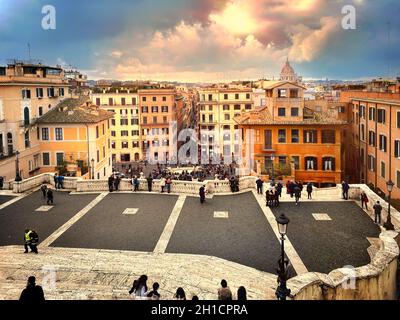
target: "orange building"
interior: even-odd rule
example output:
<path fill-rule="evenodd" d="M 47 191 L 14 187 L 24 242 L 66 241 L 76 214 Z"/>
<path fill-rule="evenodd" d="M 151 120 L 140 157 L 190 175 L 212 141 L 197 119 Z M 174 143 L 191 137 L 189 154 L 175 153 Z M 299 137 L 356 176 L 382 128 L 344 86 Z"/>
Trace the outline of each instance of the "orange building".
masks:
<path fill-rule="evenodd" d="M 66 99 L 44 115 L 37 121 L 38 127 L 38 132 L 42 162 L 41 167 L 41 172 L 68 171 L 79 174 L 88 172 L 88 177 L 100 179 L 108 177 L 112 172 L 112 168 L 110 150 L 110 125 L 109 120 L 113 117 L 113 113 L 103 110 L 92 104 L 88 98 L 81 98 L 79 99 Z"/>
<path fill-rule="evenodd" d="M 156 162 L 164 162 L 171 160 L 172 155 L 171 152 L 173 146 L 170 142 L 170 137 L 173 121 L 176 121 L 176 91 L 173 89 L 149 89 L 147 90 L 139 90 L 139 111 L 141 130 L 141 134 L 142 152 L 143 156 Z"/>
<path fill-rule="evenodd" d="M 341 101 L 348 103 L 348 116 L 350 124 L 345 143 L 348 151 L 346 161 L 353 165 L 347 169 L 346 175 L 351 177 L 352 182 L 370 184 L 387 194 L 387 189 L 386 184 L 390 179 L 395 183 L 392 195 L 395 199 L 400 199 L 400 93 L 361 91 L 343 91 L 341 94 Z"/>
<path fill-rule="evenodd" d="M 321 187 L 334 185 L 342 181 L 342 156 L 344 152 L 342 148 L 342 132 L 348 121 L 341 120 L 329 113 L 317 113 L 310 110 L 305 112 L 304 107 L 303 92 L 304 88 L 294 83 L 285 81 L 271 83 L 271 85 L 266 85 L 267 106 L 261 109 L 243 113 L 234 119 L 243 131 L 243 151 L 251 153 L 250 163 L 244 163 L 248 168 L 259 173 L 266 173 L 270 176 L 288 175 L 294 174 L 295 179 L 305 182 L 312 182 L 317 186 Z M 293 165 L 294 172 L 290 170 Z"/>

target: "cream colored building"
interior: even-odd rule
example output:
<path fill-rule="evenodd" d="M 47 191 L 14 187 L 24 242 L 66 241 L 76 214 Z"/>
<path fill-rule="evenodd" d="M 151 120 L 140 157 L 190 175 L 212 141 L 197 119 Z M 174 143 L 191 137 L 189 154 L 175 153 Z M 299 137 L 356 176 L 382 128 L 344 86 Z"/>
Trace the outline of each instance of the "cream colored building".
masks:
<path fill-rule="evenodd" d="M 101 107 L 102 109 L 114 112 L 114 116 L 111 120 L 110 135 L 111 133 L 111 146 L 112 162 L 125 162 L 138 161 L 142 159 L 142 153 L 140 145 L 140 127 L 138 103 L 139 103 L 138 94 L 132 89 L 121 87 L 120 88 L 112 87 L 99 89 L 95 87 L 90 96 L 93 103 Z"/>
<path fill-rule="evenodd" d="M 249 111 L 254 109 L 253 93 L 251 88 L 236 89 L 216 88 L 207 88 L 198 90 L 199 100 L 199 119 L 200 139 L 202 143 L 202 159 L 206 153 L 210 160 L 213 156 L 216 162 L 223 160 L 229 163 L 232 161 L 232 153 L 236 161 L 239 154 L 239 144 L 240 134 L 238 129 L 238 125 L 233 121 L 234 117 L 239 115 L 245 111 Z"/>
<path fill-rule="evenodd" d="M 18 153 L 19 174 L 23 178 L 27 178 L 38 173 L 41 166 L 42 162 L 38 137 L 38 128 L 36 124 L 36 120 L 50 110 L 65 98 L 68 94 L 68 84 L 64 77 L 64 72 L 62 68 L 46 66 L 41 64 L 26 63 L 21 61 L 15 61 L 5 66 L 0 66 L 0 175 L 8 180 L 16 178 L 16 154 Z"/>

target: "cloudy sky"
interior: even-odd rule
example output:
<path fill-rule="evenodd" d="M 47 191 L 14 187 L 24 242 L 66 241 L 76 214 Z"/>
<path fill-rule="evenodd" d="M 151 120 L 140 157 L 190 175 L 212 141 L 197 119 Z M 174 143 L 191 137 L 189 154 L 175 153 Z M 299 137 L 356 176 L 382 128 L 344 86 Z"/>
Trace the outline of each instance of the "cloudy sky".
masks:
<path fill-rule="evenodd" d="M 202 81 L 225 81 L 235 79 L 253 79 L 278 76 L 282 65 L 288 56 L 297 72 L 307 78 L 356 79 L 380 76 L 400 76 L 400 0 L 112 0 L 53 0 L 0 0 L 0 65 L 10 58 L 28 59 L 27 42 L 31 47 L 31 56 L 50 64 L 72 65 L 88 74 L 90 78 L 175 80 L 195 82 Z M 342 25 L 342 7 L 350 4 L 356 8 L 357 30 L 343 30 Z M 42 7 L 48 4 L 56 8 L 56 30 L 44 30 L 41 26 L 43 16 Z"/>

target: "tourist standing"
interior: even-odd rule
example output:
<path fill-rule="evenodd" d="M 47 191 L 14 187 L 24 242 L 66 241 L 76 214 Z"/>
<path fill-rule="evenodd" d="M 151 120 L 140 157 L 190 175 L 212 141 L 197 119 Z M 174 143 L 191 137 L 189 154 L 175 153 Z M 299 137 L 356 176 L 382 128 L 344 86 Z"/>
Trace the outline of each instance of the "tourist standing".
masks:
<path fill-rule="evenodd" d="M 373 207 L 375 215 L 375 223 L 377 224 L 381 224 L 381 213 L 383 208 L 382 207 L 380 203 L 380 201 L 377 201 L 375 205 Z"/>
<path fill-rule="evenodd" d="M 296 207 L 299 203 L 299 202 L 301 195 L 301 190 L 299 186 L 297 185 L 296 184 L 293 190 L 293 194 L 294 192 Z"/>
<path fill-rule="evenodd" d="M 218 300 L 232 300 L 232 293 L 230 289 L 227 285 L 227 281 L 223 279 L 221 282 L 221 288 L 218 289 Z"/>
<path fill-rule="evenodd" d="M 152 290 L 147 294 L 147 298 L 151 299 L 152 300 L 159 300 L 161 295 L 158 293 L 159 285 L 157 282 L 154 282 L 152 288 L 153 286 L 153 290 Z"/>
<path fill-rule="evenodd" d="M 58 175 L 59 174 L 55 173 L 53 178 L 54 180 L 54 185 L 57 190 L 58 182 Z"/>
<path fill-rule="evenodd" d="M 310 200 L 312 199 L 313 186 L 311 182 L 310 181 L 307 185 L 306 189 L 309 201 Z"/>
<path fill-rule="evenodd" d="M 186 300 L 186 296 L 185 292 L 183 288 L 179 287 L 176 292 L 174 296 L 174 300 Z"/>
<path fill-rule="evenodd" d="M 37 285 L 36 284 L 36 279 L 33 275 L 28 278 L 27 286 L 22 292 L 20 296 L 19 300 L 23 302 L 35 303 L 39 303 L 45 301 L 44 293 L 42 287 Z"/>
<path fill-rule="evenodd" d="M 169 192 L 170 194 L 171 190 L 172 181 L 170 176 L 168 176 L 165 182 L 166 187 L 168 194 Z"/>
<path fill-rule="evenodd" d="M 199 190 L 200 202 L 202 205 L 205 201 L 205 198 L 206 194 L 205 185 L 202 185 Z"/>
<path fill-rule="evenodd" d="M 257 181 L 256 180 L 257 189 L 257 193 L 259 194 L 263 194 L 263 180 L 259 177 Z"/>
<path fill-rule="evenodd" d="M 54 198 L 53 192 L 51 188 L 48 188 L 47 193 L 47 205 L 49 205 L 51 203 L 53 206 Z"/>
<path fill-rule="evenodd" d="M 166 179 L 163 177 L 161 177 L 160 181 L 161 193 L 165 192 L 164 191 L 164 190 L 166 183 Z"/>
<path fill-rule="evenodd" d="M 276 186 L 276 190 L 278 197 L 281 197 L 282 193 L 283 186 L 281 182 L 280 183 L 280 180 Z"/>
<path fill-rule="evenodd" d="M 134 178 L 132 178 L 133 191 L 135 192 L 139 190 L 139 181 L 137 177 L 138 176 L 134 176 Z"/>
<path fill-rule="evenodd" d="M 47 190 L 47 186 L 46 184 L 42 184 L 41 189 L 41 193 L 42 191 L 43 198 L 46 198 Z"/>
<path fill-rule="evenodd" d="M 361 195 L 361 201 L 362 207 L 364 210 L 364 206 L 365 204 L 365 209 L 368 210 L 368 204 L 369 200 L 365 192 L 362 192 Z"/>
<path fill-rule="evenodd" d="M 153 179 L 151 173 L 150 173 L 146 180 L 147 180 L 148 190 L 150 192 L 152 192 L 152 187 Z"/>
<path fill-rule="evenodd" d="M 240 286 L 237 291 L 237 300 L 242 301 L 248 300 L 247 299 L 247 293 L 245 287 L 241 286 Z"/>
<path fill-rule="evenodd" d="M 148 289 L 147 284 L 147 279 L 148 279 L 146 275 L 142 275 L 138 279 L 134 281 L 131 289 L 129 292 L 129 294 L 135 293 L 135 299 L 143 299 L 147 297 L 147 293 Z"/>
<path fill-rule="evenodd" d="M 108 182 L 109 192 L 113 192 L 114 178 L 112 174 L 108 179 Z"/>
<path fill-rule="evenodd" d="M 114 185 L 115 191 L 119 191 L 120 180 L 121 180 L 119 176 L 117 175 L 115 179 L 114 180 Z"/>
<path fill-rule="evenodd" d="M 342 184 L 342 193 L 343 199 L 348 200 L 348 192 L 350 188 L 349 184 L 347 182 L 343 181 Z"/>

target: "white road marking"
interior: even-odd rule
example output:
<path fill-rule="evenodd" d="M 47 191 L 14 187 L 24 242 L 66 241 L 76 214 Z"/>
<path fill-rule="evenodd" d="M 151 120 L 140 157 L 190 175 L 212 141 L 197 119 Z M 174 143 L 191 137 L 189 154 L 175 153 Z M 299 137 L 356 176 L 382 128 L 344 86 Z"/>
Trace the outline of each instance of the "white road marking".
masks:
<path fill-rule="evenodd" d="M 165 251 L 169 242 L 179 216 L 184 204 L 186 197 L 185 195 L 180 195 L 173 209 L 165 227 L 163 231 L 153 252 L 156 253 L 165 253 Z"/>
<path fill-rule="evenodd" d="M 214 218 L 221 218 L 225 219 L 229 218 L 229 212 L 227 211 L 214 211 Z"/>
<path fill-rule="evenodd" d="M 127 215 L 134 215 L 140 210 L 137 208 L 126 208 L 123 212 L 122 214 Z"/>
<path fill-rule="evenodd" d="M 285 252 L 297 274 L 298 275 L 309 272 L 298 254 L 292 244 L 287 235 L 286 234 L 285 241 Z M 261 209 L 279 241 L 280 243 L 281 236 L 279 232 L 275 216 L 273 214 L 270 208 L 266 206 L 266 204 L 263 195 L 258 195 L 254 189 L 252 192 L 257 200 Z"/>
<path fill-rule="evenodd" d="M 328 214 L 322 213 L 314 213 L 312 214 L 315 220 L 320 221 L 330 221 L 332 220 Z"/>
<path fill-rule="evenodd" d="M 68 221 L 58 229 L 54 232 L 40 244 L 40 247 L 48 247 L 74 224 L 86 214 L 94 207 L 99 203 L 107 196 L 108 192 L 103 192 L 105 193 L 102 193 L 98 196 L 81 210 Z"/>
<path fill-rule="evenodd" d="M 52 206 L 44 205 L 40 207 L 35 210 L 35 211 L 40 212 L 46 212 L 52 209 L 54 207 Z"/>

